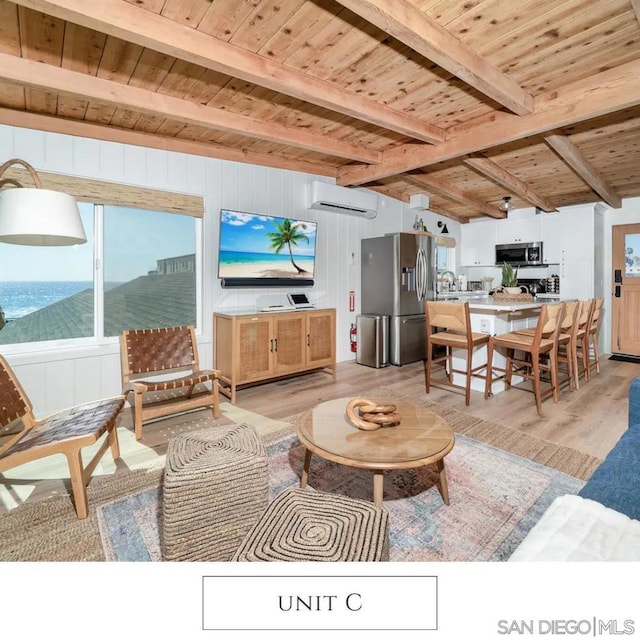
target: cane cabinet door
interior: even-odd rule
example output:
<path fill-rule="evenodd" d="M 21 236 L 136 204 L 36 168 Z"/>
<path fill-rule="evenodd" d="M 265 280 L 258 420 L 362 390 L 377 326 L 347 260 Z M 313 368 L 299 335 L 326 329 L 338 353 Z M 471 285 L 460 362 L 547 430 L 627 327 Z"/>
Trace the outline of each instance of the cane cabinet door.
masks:
<path fill-rule="evenodd" d="M 299 371 L 305 367 L 306 313 L 295 313 L 279 314 L 273 318 L 274 325 L 273 340 L 274 370 L 275 374 Z"/>
<path fill-rule="evenodd" d="M 235 338 L 236 342 L 234 351 L 236 355 L 236 378 L 239 383 L 248 381 L 261 379 L 271 374 L 273 370 L 274 355 L 273 332 L 273 317 L 267 316 L 249 316 L 237 318 L 237 329 Z"/>
<path fill-rule="evenodd" d="M 335 310 L 331 309 L 327 310 L 310 311 L 306 313 L 307 319 L 307 366 L 316 366 L 333 365 L 335 361 Z"/>

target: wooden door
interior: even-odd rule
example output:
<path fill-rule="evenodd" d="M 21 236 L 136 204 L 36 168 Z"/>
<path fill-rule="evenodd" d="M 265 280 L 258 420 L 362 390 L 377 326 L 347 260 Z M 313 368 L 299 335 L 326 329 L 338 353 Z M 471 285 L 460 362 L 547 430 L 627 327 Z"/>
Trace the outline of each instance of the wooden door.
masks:
<path fill-rule="evenodd" d="M 313 311 L 307 312 L 307 364 L 309 367 L 334 365 L 335 359 L 335 310 L 323 310 L 321 311 Z"/>
<path fill-rule="evenodd" d="M 273 369 L 273 342 L 272 337 L 273 318 L 265 316 L 249 316 L 237 318 L 236 344 L 234 350 L 237 359 L 235 363 L 236 371 L 236 383 L 241 384 L 249 381 L 261 379 L 270 376 Z"/>
<path fill-rule="evenodd" d="M 612 230 L 612 273 L 613 277 L 612 288 L 612 353 L 640 356 L 640 224 L 614 226 Z"/>
<path fill-rule="evenodd" d="M 274 373 L 281 374 L 303 370 L 305 363 L 306 326 L 304 313 L 296 312 L 295 313 L 279 314 L 274 317 Z"/>

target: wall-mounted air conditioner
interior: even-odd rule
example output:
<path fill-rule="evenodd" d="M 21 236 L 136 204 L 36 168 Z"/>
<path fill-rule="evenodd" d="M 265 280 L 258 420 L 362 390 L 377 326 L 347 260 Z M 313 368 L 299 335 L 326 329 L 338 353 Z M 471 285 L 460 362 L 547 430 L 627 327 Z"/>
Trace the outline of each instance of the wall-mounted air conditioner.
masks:
<path fill-rule="evenodd" d="M 378 198 L 377 194 L 355 189 L 343 187 L 319 181 L 312 181 L 309 187 L 309 208 L 330 211 L 343 214 L 354 215 L 371 219 L 376 217 L 378 206 Z"/>

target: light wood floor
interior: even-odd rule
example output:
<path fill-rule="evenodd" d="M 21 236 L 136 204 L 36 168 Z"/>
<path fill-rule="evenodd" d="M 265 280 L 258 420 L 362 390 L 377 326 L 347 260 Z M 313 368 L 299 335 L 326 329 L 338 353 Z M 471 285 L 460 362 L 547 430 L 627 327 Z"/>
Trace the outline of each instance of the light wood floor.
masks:
<path fill-rule="evenodd" d="M 590 382 L 581 381 L 579 390 L 570 393 L 567 387 L 560 392 L 560 401 L 555 405 L 550 397 L 543 402 L 543 417 L 536 413 L 533 394 L 517 389 L 501 393 L 485 401 L 481 393 L 472 392 L 470 407 L 465 407 L 463 391 L 432 388 L 428 398 L 480 418 L 516 429 L 535 436 L 603 458 L 608 453 L 627 426 L 628 392 L 630 381 L 640 374 L 640 365 L 610 360 L 605 355 L 601 360 L 601 374 L 593 374 Z M 376 369 L 359 365 L 354 362 L 338 363 L 336 381 L 324 373 L 315 373 L 239 390 L 237 404 L 243 408 L 276 419 L 280 419 L 309 408 L 321 401 L 343 396 L 356 396 L 368 389 L 381 386 L 387 387 L 390 397 L 396 389 L 424 393 L 424 368 L 422 362 Z"/>
<path fill-rule="evenodd" d="M 627 426 L 628 392 L 630 381 L 640 373 L 640 365 L 611 361 L 604 357 L 601 361 L 601 372 L 588 383 L 581 382 L 581 388 L 573 393 L 563 389 L 556 405 L 549 397 L 543 404 L 543 417 L 536 414 L 533 394 L 516 389 L 499 394 L 485 401 L 481 393 L 472 392 L 471 404 L 466 408 L 462 391 L 432 388 L 429 399 L 495 423 L 603 458 L 614 445 Z M 222 396 L 222 414 L 227 422 L 250 422 L 263 432 L 282 429 L 286 424 L 283 419 L 312 407 L 319 402 L 340 397 L 354 397 L 374 388 L 383 388 L 390 398 L 397 392 L 425 395 L 423 362 L 377 369 L 347 362 L 338 364 L 336 379 L 323 371 L 246 388 L 238 392 L 236 406 L 231 405 Z M 141 442 L 135 440 L 128 411 L 124 414 L 119 433 L 122 458 L 114 464 L 108 452 L 93 475 L 115 474 L 142 467 L 161 465 L 168 441 L 172 435 L 194 427 L 194 421 L 212 416 L 209 410 L 205 410 L 145 425 Z M 64 456 L 53 456 L 6 472 L 4 482 L 0 481 L 0 513 L 24 503 L 40 500 L 64 491 L 68 472 Z"/>

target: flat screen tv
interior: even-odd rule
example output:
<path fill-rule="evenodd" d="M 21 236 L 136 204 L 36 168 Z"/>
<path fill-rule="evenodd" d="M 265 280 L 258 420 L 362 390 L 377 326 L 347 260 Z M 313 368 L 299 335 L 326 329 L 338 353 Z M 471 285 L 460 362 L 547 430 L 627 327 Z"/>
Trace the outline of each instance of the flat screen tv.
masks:
<path fill-rule="evenodd" d="M 317 223 L 290 218 L 222 209 L 220 215 L 218 275 L 224 287 L 312 286 L 314 281 Z"/>

